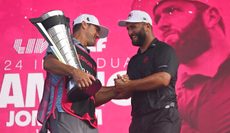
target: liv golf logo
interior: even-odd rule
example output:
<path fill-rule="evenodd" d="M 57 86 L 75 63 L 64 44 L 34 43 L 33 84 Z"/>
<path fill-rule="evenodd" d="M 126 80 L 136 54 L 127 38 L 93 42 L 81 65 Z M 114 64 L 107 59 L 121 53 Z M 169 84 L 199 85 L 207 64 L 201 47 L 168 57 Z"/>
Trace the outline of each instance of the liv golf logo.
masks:
<path fill-rule="evenodd" d="M 25 54 L 38 53 L 42 53 L 48 46 L 47 40 L 46 42 L 44 38 L 43 40 L 42 38 L 40 39 L 29 39 L 27 43 L 27 46 L 26 47 L 22 47 L 21 45 L 22 43 L 22 39 L 16 39 L 14 43 L 14 46 L 13 46 L 15 50 L 16 50 L 18 54 Z"/>

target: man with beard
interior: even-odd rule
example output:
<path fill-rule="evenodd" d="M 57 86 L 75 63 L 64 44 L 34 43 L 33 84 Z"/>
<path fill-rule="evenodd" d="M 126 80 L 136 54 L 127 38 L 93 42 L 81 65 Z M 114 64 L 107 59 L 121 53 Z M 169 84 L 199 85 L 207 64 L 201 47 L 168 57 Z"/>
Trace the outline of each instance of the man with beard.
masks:
<path fill-rule="evenodd" d="M 229 13 L 228 9 L 229 5 L 229 1 L 205 0 L 136 0 L 133 4 L 133 9 L 137 9 L 141 8 L 150 7 L 154 17 L 154 21 L 157 27 L 159 38 L 173 47 L 177 53 L 180 64 L 178 75 L 178 81 L 176 86 L 176 90 L 178 97 L 178 106 L 181 118 L 182 118 L 182 133 L 223 133 L 230 132 L 230 108 L 227 106 L 230 105 L 230 88 L 229 90 L 230 82 L 230 68 L 229 49 L 230 49 L 228 37 L 229 33 L 228 23 L 229 21 Z"/>
<path fill-rule="evenodd" d="M 118 25 L 122 27 L 126 27 L 129 35 L 132 41 L 132 44 L 139 47 L 137 54 L 132 57 L 128 65 L 127 74 L 122 76 L 118 75 L 117 79 L 114 79 L 116 91 L 123 93 L 115 98 L 118 99 L 127 98 L 131 97 L 132 111 L 132 122 L 129 129 L 129 133 L 180 133 L 181 121 L 177 107 L 177 103 L 175 90 L 175 86 L 177 79 L 177 72 L 179 64 L 178 59 L 175 52 L 173 48 L 167 44 L 162 42 L 155 38 L 152 32 L 152 21 L 150 16 L 146 12 L 138 10 L 134 10 L 129 13 L 127 20 L 123 20 L 119 21 Z"/>

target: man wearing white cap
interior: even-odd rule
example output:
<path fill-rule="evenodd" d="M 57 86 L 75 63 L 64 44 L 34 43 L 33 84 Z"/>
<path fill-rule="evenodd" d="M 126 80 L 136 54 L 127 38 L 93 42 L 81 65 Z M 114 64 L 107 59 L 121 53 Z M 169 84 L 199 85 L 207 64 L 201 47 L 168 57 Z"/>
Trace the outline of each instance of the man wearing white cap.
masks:
<path fill-rule="evenodd" d="M 230 85 L 230 57 L 229 59 L 230 51 L 229 39 L 230 33 L 230 16 L 229 12 L 230 2 L 226 0 L 148 0 L 135 0 L 133 4 L 134 9 L 144 8 L 146 7 L 150 9 L 154 16 L 154 21 L 158 31 L 159 38 L 173 47 L 178 55 L 180 65 L 178 73 L 178 81 L 176 87 L 176 91 L 178 95 L 178 103 L 180 115 L 182 119 L 182 133 L 225 133 L 230 132 L 230 108 L 228 107 L 230 104 L 230 97 L 229 99 L 230 91 L 229 87 Z"/>
<path fill-rule="evenodd" d="M 137 54 L 132 57 L 128 65 L 127 74 L 122 76 L 118 75 L 117 79 L 114 79 L 115 83 L 115 89 L 119 92 L 123 93 L 115 98 L 119 99 L 131 97 L 132 109 L 132 122 L 129 129 L 129 133 L 180 133 L 181 121 L 177 107 L 177 103 L 175 90 L 175 86 L 177 79 L 177 71 L 179 64 L 176 54 L 173 48 L 167 44 L 162 42 L 155 38 L 152 32 L 152 21 L 150 17 L 146 12 L 138 10 L 134 10 L 129 13 L 127 20 L 123 20 L 119 21 L 118 25 L 122 27 L 126 27 L 129 35 L 132 41 L 132 44 L 139 47 Z"/>
<path fill-rule="evenodd" d="M 69 102 L 67 99 L 67 94 L 66 83 L 67 77 L 72 77 L 80 89 L 86 89 L 91 86 L 93 81 L 95 81 L 95 77 L 92 75 L 83 71 L 77 69 L 69 65 L 64 64 L 58 60 L 56 56 L 53 53 L 50 47 L 48 47 L 46 54 L 44 58 L 44 68 L 47 72 L 45 88 L 50 91 L 50 94 L 46 93 L 43 98 L 38 114 L 45 114 L 46 118 L 47 119 L 43 122 L 43 126 L 40 132 L 47 132 L 47 128 L 53 133 L 98 133 L 97 124 L 97 120 L 95 116 L 95 107 L 96 107 L 107 102 L 113 98 L 119 94 L 113 89 L 115 87 L 103 87 L 93 96 L 85 100 L 78 102 Z M 109 31 L 106 27 L 100 25 L 98 20 L 95 16 L 87 14 L 82 14 L 74 20 L 73 25 L 73 40 L 75 47 L 80 55 L 79 51 L 82 52 L 82 56 L 85 54 L 91 58 L 89 54 L 89 49 L 87 49 L 87 46 L 94 46 L 98 38 L 103 38 L 107 36 Z M 96 74 L 96 69 L 97 70 L 95 61 L 92 59 L 90 59 L 88 63 L 92 63 L 91 65 L 95 64 L 92 68 Z M 80 59 L 82 64 L 88 58 Z M 83 65 L 82 67 L 86 69 Z"/>

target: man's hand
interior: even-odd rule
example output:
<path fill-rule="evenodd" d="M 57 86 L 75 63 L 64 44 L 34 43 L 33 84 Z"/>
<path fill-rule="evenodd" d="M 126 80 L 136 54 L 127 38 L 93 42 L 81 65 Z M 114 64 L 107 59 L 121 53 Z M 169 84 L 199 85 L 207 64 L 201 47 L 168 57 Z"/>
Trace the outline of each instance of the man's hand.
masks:
<path fill-rule="evenodd" d="M 93 81 L 97 80 L 95 78 L 95 77 L 87 73 L 77 69 L 74 69 L 73 72 L 72 76 L 74 81 L 75 81 L 79 88 L 79 89 L 83 90 L 88 88 L 88 87 L 92 85 Z"/>
<path fill-rule="evenodd" d="M 115 85 L 115 91 L 120 92 L 124 92 L 128 90 L 129 90 L 129 82 L 130 80 L 127 74 L 122 76 L 118 74 L 116 79 L 114 79 Z"/>
<path fill-rule="evenodd" d="M 130 81 L 129 76 L 126 74 L 122 76 L 123 81 Z M 119 75 L 119 74 L 118 73 L 118 75 Z"/>

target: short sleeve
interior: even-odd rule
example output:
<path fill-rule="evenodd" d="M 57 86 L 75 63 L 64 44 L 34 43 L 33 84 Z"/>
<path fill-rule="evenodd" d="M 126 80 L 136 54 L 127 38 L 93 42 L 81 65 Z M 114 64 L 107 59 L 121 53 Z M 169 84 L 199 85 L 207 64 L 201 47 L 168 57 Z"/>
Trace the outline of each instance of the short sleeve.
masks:
<path fill-rule="evenodd" d="M 177 73 L 177 71 L 179 66 L 179 62 L 176 54 L 173 48 L 170 46 L 166 44 L 162 46 L 160 46 L 160 47 L 158 51 L 157 50 L 157 55 L 155 56 L 156 72 L 165 72 L 169 73 L 173 78 Z"/>

